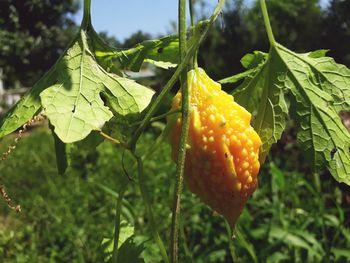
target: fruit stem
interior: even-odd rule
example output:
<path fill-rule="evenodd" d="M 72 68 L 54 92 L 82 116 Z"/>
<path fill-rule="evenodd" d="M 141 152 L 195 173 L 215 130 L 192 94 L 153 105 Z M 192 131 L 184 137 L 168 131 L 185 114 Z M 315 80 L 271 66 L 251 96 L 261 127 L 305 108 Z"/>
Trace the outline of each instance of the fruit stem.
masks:
<path fill-rule="evenodd" d="M 178 241 L 180 221 L 180 210 L 181 196 L 183 188 L 184 171 L 186 152 L 186 144 L 188 135 L 189 127 L 189 95 L 187 81 L 187 69 L 181 75 L 180 79 L 181 85 L 182 107 L 181 105 L 182 117 L 182 123 L 178 154 L 177 158 L 176 181 L 175 185 L 173 202 L 172 215 L 171 233 L 170 238 L 171 243 L 170 248 L 170 263 L 178 263 Z M 178 4 L 179 38 L 179 43 L 180 63 L 184 60 L 185 56 L 187 43 L 186 42 L 186 0 L 179 0 Z"/>
<path fill-rule="evenodd" d="M 268 38 L 271 46 L 275 46 L 276 42 L 273 33 L 272 28 L 270 22 L 268 13 L 266 5 L 265 0 L 260 0 L 260 4 L 264 20 L 265 27 L 267 32 Z"/>

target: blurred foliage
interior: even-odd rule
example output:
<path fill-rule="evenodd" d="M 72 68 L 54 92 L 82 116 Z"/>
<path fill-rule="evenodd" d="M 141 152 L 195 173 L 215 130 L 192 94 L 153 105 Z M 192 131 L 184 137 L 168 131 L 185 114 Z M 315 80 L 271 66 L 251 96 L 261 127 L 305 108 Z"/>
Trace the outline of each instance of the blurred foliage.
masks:
<path fill-rule="evenodd" d="M 152 38 L 150 34 L 149 33 L 145 33 L 140 30 L 132 34 L 127 38 L 124 41 L 121 47 L 124 48 L 130 48 L 134 46 L 139 43 L 144 42 L 142 41 L 148 40 Z"/>
<path fill-rule="evenodd" d="M 349 14 L 350 10 L 350 0 L 332 0 L 326 12 L 326 16 L 324 20 L 322 25 L 323 29 L 321 32 L 322 42 L 325 47 L 330 49 L 329 55 L 333 56 L 336 60 L 349 66 L 350 64 L 350 56 L 349 47 L 346 43 L 350 43 L 350 18 Z"/>
<path fill-rule="evenodd" d="M 61 54 L 72 38 L 77 28 L 72 19 L 72 15 L 79 10 L 79 1 L 73 0 L 58 1 L 32 0 L 19 1 L 11 0 L 0 0 L 0 67 L 3 71 L 5 87 L 11 87 L 18 81 L 25 86 L 32 86 L 39 78 L 57 59 Z"/>
<path fill-rule="evenodd" d="M 309 170 L 293 140 L 288 134 L 273 150 L 275 156 L 268 165 L 264 166 L 259 176 L 260 187 L 249 201 L 234 231 L 232 239 L 222 218 L 216 215 L 185 188 L 182 206 L 182 222 L 180 247 L 181 255 L 180 262 L 213 263 L 244 262 L 348 262 L 350 258 L 349 252 L 350 236 L 350 212 L 349 191 L 345 191 L 326 173 L 319 175 L 301 172 Z M 116 196 L 127 179 L 121 165 L 122 151 L 106 141 L 91 152 L 84 148 L 77 148 L 73 155 L 73 165 L 65 175 L 59 176 L 56 171 L 52 138 L 48 129 L 41 128 L 31 132 L 20 144 L 6 162 L 2 163 L 0 168 L 9 192 L 23 206 L 23 211 L 20 215 L 10 211 L 1 201 L 0 234 L 0 258 L 2 262 L 102 262 L 105 257 L 104 246 L 100 244 L 104 238 L 111 238 L 113 233 Z M 175 166 L 170 157 L 170 146 L 163 143 L 145 163 L 145 174 L 158 226 L 163 240 L 168 243 L 168 233 L 170 228 L 173 180 Z M 124 155 L 124 165 L 130 176 L 135 179 L 128 187 L 122 209 L 122 220 L 135 227 L 135 236 L 124 244 L 135 248 L 139 248 L 141 262 L 160 262 L 159 252 L 151 238 L 145 207 L 138 188 L 134 160 L 131 156 Z M 139 151 L 145 152 L 153 142 L 159 131 L 154 127 L 151 133 L 146 133 L 141 141 Z M 13 138 L 9 137 L 0 142 L 1 152 Z M 125 254 L 125 259 L 131 255 Z"/>
<path fill-rule="evenodd" d="M 107 35 L 109 34 L 106 32 L 99 32 L 99 36 L 109 45 L 113 47 L 118 47 L 122 45 L 114 36 Z"/>

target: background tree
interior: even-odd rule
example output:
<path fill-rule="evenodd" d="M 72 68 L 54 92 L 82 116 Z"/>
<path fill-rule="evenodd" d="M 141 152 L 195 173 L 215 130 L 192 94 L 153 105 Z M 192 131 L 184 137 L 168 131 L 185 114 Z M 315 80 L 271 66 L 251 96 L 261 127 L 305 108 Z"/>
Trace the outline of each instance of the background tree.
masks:
<path fill-rule="evenodd" d="M 152 36 L 148 33 L 143 32 L 140 30 L 138 30 L 138 31 L 132 34 L 127 38 L 124 41 L 122 47 L 124 48 L 128 48 L 132 47 L 137 44 L 146 40 L 148 40 L 152 38 Z"/>
<path fill-rule="evenodd" d="M 113 47 L 120 47 L 121 45 L 120 41 L 118 40 L 113 36 L 108 35 L 108 32 L 99 32 L 99 36 L 109 45 Z"/>
<path fill-rule="evenodd" d="M 57 59 L 71 39 L 77 27 L 73 21 L 72 16 L 79 8 L 79 1 L 73 0 L 56 1 L 36 0 L 25 0 L 21 1 L 11 0 L 2 0 L 0 3 L 0 66 L 3 70 L 4 76 L 5 88 L 11 88 L 18 81 L 25 86 L 31 86 Z"/>
<path fill-rule="evenodd" d="M 332 0 L 329 5 L 328 9 L 326 11 L 326 15 L 322 25 L 323 30 L 321 32 L 321 41 L 324 45 L 330 49 L 330 55 L 334 57 L 338 61 L 347 65 L 350 65 L 350 54 L 348 50 L 349 45 L 350 41 L 350 19 L 349 15 L 350 9 L 350 0 Z"/>

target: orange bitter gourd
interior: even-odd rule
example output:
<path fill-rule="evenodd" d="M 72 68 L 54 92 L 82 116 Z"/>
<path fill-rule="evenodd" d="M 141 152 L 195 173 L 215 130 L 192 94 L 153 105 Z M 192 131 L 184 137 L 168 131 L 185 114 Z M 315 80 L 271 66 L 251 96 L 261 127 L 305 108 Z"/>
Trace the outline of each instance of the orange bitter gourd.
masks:
<path fill-rule="evenodd" d="M 247 110 L 235 102 L 232 96 L 221 90 L 221 85 L 209 78 L 203 69 L 197 68 L 188 72 L 188 85 L 190 97 L 190 123 L 185 164 L 185 180 L 190 190 L 201 198 L 201 200 L 226 218 L 230 225 L 234 225 L 248 199 L 257 187 L 257 176 L 260 166 L 258 157 L 261 143 L 260 137 L 250 125 L 251 115 Z M 172 128 L 170 139 L 172 146 L 172 158 L 176 160 L 182 122 L 179 116 Z M 174 98 L 172 104 L 172 111 L 181 107 L 181 91 Z"/>

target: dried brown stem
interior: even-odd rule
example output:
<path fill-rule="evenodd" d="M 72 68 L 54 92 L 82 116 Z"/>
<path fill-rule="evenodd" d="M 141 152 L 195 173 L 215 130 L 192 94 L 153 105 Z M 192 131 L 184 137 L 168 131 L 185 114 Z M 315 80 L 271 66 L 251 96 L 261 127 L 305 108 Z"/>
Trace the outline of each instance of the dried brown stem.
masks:
<path fill-rule="evenodd" d="M 32 119 L 25 123 L 19 131 L 18 134 L 14 140 L 13 144 L 8 146 L 7 150 L 3 153 L 2 154 L 0 158 L 0 162 L 5 161 L 8 157 L 13 151 L 15 149 L 22 138 L 23 134 L 27 131 L 29 127 L 33 126 L 36 123 L 42 121 L 45 117 L 40 113 L 32 118 Z M 13 205 L 12 200 L 6 191 L 4 184 L 0 184 L 0 193 L 3 198 L 6 202 L 9 208 L 13 209 L 17 212 L 21 212 L 21 206 L 19 205 Z"/>

